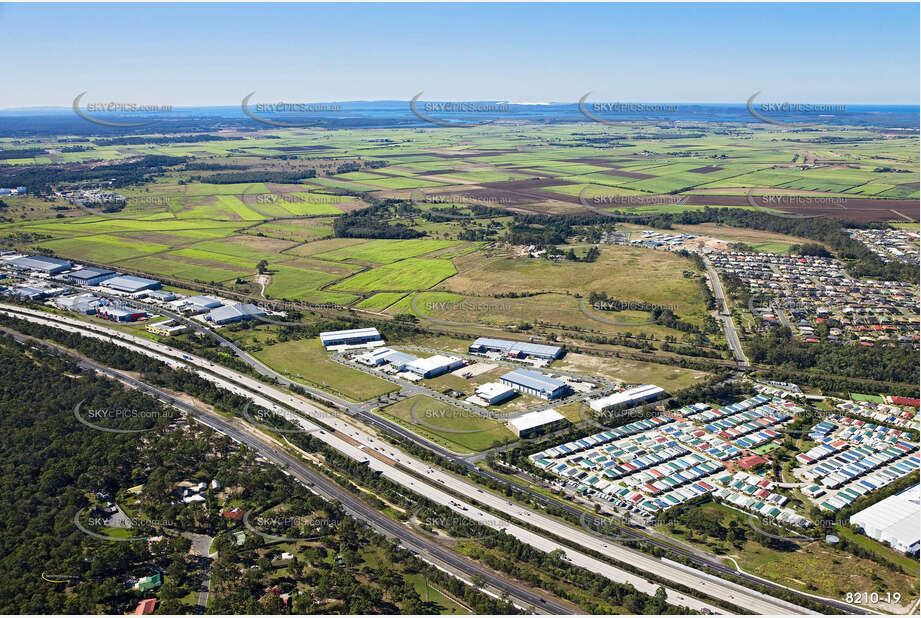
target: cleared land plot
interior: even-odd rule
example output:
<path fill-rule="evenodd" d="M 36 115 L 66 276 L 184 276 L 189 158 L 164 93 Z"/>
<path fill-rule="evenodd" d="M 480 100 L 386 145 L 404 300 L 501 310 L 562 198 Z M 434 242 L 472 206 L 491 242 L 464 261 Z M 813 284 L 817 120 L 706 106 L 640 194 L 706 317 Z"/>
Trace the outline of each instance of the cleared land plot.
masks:
<path fill-rule="evenodd" d="M 343 396 L 354 401 L 363 401 L 400 389 L 397 385 L 343 365 L 331 360 L 318 339 L 282 342 L 266 347 L 253 354 L 260 360 L 277 371 L 282 372 L 287 371 L 291 379 L 313 385 Z"/>
<path fill-rule="evenodd" d="M 735 519 L 739 527 L 745 530 L 747 540 L 740 550 L 705 536 L 707 549 L 723 548 L 723 553 L 734 558 L 744 570 L 795 589 L 832 598 L 843 599 L 846 592 L 882 590 L 901 593 L 903 604 L 917 596 L 917 567 L 908 575 L 899 573 L 866 558 L 861 558 L 821 541 L 804 544 L 796 550 L 777 550 L 766 547 L 757 541 L 757 532 L 750 527 L 748 515 L 725 506 L 710 502 L 692 509 L 701 510 L 707 519 L 719 521 L 724 528 L 728 526 L 730 520 Z M 692 541 L 683 526 L 673 523 L 668 527 L 662 525 L 661 529 L 681 539 L 700 545 L 702 536 L 697 533 Z M 885 601 L 885 592 L 880 595 Z"/>
<path fill-rule="evenodd" d="M 487 257 L 481 253 L 471 254 L 455 259 L 459 273 L 451 278 L 449 286 L 452 291 L 472 296 L 488 296 L 501 293 L 546 291 L 562 294 L 579 293 L 586 296 L 592 291 L 605 292 L 620 300 L 631 300 L 673 307 L 676 314 L 685 315 L 702 309 L 702 294 L 697 280 L 683 276 L 683 271 L 692 271 L 696 268 L 690 260 L 674 254 L 624 246 L 603 246 L 598 261 L 590 263 L 555 262 L 541 259 L 497 257 Z"/>
<path fill-rule="evenodd" d="M 496 443 L 504 444 L 515 440 L 515 436 L 499 421 L 476 416 L 471 412 L 424 395 L 418 395 L 384 408 L 381 412 L 417 433 L 455 451 L 464 453 L 477 452 L 490 448 Z"/>
<path fill-rule="evenodd" d="M 709 376 L 707 372 L 667 365 L 620 358 L 602 358 L 582 354 L 568 353 L 565 357 L 554 364 L 554 368 L 591 375 L 597 375 L 621 381 L 626 384 L 637 384 L 650 383 L 658 385 L 668 392 L 673 392 L 697 384 Z"/>
<path fill-rule="evenodd" d="M 739 228 L 712 223 L 690 225 L 676 224 L 672 227 L 678 231 L 699 234 L 731 242 L 742 242 L 753 246 L 765 243 L 774 243 L 788 247 L 793 244 L 815 243 L 815 241 L 794 236 L 766 231 L 743 228 Z M 624 227 L 633 231 L 647 228 L 640 226 L 624 225 Z"/>

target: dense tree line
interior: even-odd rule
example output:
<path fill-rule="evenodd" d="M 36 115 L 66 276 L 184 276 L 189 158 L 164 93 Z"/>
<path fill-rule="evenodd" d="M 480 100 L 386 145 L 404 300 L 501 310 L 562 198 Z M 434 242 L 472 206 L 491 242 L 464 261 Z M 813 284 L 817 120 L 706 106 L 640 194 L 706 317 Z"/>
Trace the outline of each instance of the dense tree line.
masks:
<path fill-rule="evenodd" d="M 815 243 L 803 243 L 791 245 L 790 253 L 796 255 L 800 255 L 822 257 L 834 257 L 823 245 Z"/>
<path fill-rule="evenodd" d="M 41 157 L 46 155 L 46 150 L 43 148 L 29 148 L 27 149 L 10 149 L 6 150 L 0 149 L 0 160 L 9 159 L 13 159 Z"/>
<path fill-rule="evenodd" d="M 367 207 L 338 217 L 333 221 L 333 229 L 335 236 L 353 238 L 372 238 L 405 239 L 424 237 L 425 233 L 401 223 L 389 223 L 390 219 L 400 215 L 411 214 L 417 210 L 411 205 L 398 200 L 384 200 L 378 201 Z"/>
<path fill-rule="evenodd" d="M 213 171 L 236 170 L 245 170 L 250 168 L 246 165 L 241 165 L 214 163 L 202 160 L 198 160 L 196 161 L 191 161 L 185 164 L 182 169 L 184 171 Z"/>
<path fill-rule="evenodd" d="M 91 141 L 97 145 L 102 146 L 156 144 L 160 145 L 182 143 L 194 143 L 216 141 L 229 141 L 240 139 L 236 137 L 223 136 L 211 134 L 195 134 L 193 135 L 160 135 L 138 136 L 130 136 L 110 138 L 97 138 Z"/>
<path fill-rule="evenodd" d="M 316 177 L 316 170 L 306 169 L 293 172 L 286 172 L 262 170 L 244 171 L 233 171 L 203 176 L 198 175 L 189 177 L 191 181 L 197 181 L 205 183 L 216 184 L 257 183 L 264 182 L 284 184 L 295 184 L 304 179 Z"/>
<path fill-rule="evenodd" d="M 134 161 L 112 163 L 93 167 L 87 166 L 60 165 L 40 166 L 0 166 L 0 186 L 26 186 L 30 194 L 45 194 L 50 193 L 52 186 L 67 182 L 71 183 L 101 181 L 111 181 L 111 187 L 120 187 L 148 182 L 156 176 L 165 172 L 166 168 L 184 163 L 186 158 L 155 155 L 148 155 Z"/>

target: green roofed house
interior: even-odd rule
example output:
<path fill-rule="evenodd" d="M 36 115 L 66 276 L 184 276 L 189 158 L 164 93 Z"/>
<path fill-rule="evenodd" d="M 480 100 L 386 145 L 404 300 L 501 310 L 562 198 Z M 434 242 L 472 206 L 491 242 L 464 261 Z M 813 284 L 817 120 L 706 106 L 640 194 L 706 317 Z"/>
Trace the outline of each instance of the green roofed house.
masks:
<path fill-rule="evenodd" d="M 149 591 L 162 585 L 162 577 L 160 573 L 155 573 L 155 574 L 143 577 L 132 587 L 142 592 Z"/>

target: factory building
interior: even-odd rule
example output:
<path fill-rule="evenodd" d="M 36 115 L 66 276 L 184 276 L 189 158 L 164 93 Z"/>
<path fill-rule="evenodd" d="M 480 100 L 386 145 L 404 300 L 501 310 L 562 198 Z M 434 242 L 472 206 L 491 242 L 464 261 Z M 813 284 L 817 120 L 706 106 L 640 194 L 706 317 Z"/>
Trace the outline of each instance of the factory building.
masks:
<path fill-rule="evenodd" d="M 356 360 L 366 365 L 374 367 L 390 364 L 399 371 L 404 371 L 407 364 L 418 360 L 418 357 L 388 348 L 379 348 L 360 356 Z"/>
<path fill-rule="evenodd" d="M 511 387 L 517 391 L 549 400 L 560 398 L 569 393 L 570 389 L 569 385 L 562 381 L 545 375 L 540 372 L 522 369 L 517 369 L 503 375 L 500 379 L 501 383 Z"/>
<path fill-rule="evenodd" d="M 117 273 L 115 271 L 91 267 L 87 267 L 72 271 L 62 276 L 64 279 L 71 282 L 76 285 L 81 285 L 92 286 L 97 285 L 102 282 L 116 277 Z"/>
<path fill-rule="evenodd" d="M 48 290 L 37 288 L 25 285 L 21 285 L 11 290 L 10 294 L 18 297 L 23 300 L 35 301 L 42 300 L 48 297 Z"/>
<path fill-rule="evenodd" d="M 43 272 L 52 275 L 61 273 L 72 268 L 73 264 L 72 261 L 38 255 L 34 255 L 24 257 L 16 258 L 10 261 L 12 265 L 20 269 Z"/>
<path fill-rule="evenodd" d="M 144 291 L 143 298 L 158 302 L 168 302 L 176 300 L 178 297 L 175 293 L 165 290 L 156 290 L 154 291 Z"/>
<path fill-rule="evenodd" d="M 221 301 L 209 296 L 198 295 L 189 297 L 182 301 L 182 308 L 195 313 L 200 313 L 220 307 L 224 304 Z"/>
<path fill-rule="evenodd" d="M 860 527 L 868 537 L 888 544 L 896 551 L 918 555 L 921 539 L 921 485 L 916 485 L 900 493 L 889 497 L 849 517 L 849 523 Z"/>
<path fill-rule="evenodd" d="M 146 328 L 147 331 L 162 336 L 171 336 L 187 332 L 191 328 L 187 325 L 182 323 L 177 323 L 173 320 L 167 320 L 159 323 L 149 324 Z"/>
<path fill-rule="evenodd" d="M 511 387 L 500 382 L 489 382 L 476 387 L 475 391 L 475 395 L 486 402 L 490 405 L 495 405 L 505 401 L 512 397 L 516 391 Z"/>
<path fill-rule="evenodd" d="M 143 310 L 131 308 L 107 306 L 100 306 L 97 310 L 97 315 L 102 318 L 118 322 L 133 322 L 143 318 L 147 315 Z"/>
<path fill-rule="evenodd" d="M 619 408 L 627 408 L 631 407 L 659 399 L 666 394 L 663 388 L 650 384 L 644 384 L 621 392 L 612 394 L 592 401 L 589 404 L 592 409 L 597 412 L 604 412 Z"/>
<path fill-rule="evenodd" d="M 235 304 L 217 307 L 209 312 L 205 318 L 215 324 L 221 325 L 261 317 L 265 317 L 266 313 L 256 305 L 244 303 Z"/>
<path fill-rule="evenodd" d="M 568 420 L 556 411 L 552 409 L 547 409 L 539 411 L 527 413 L 518 417 L 510 419 L 507 423 L 508 428 L 520 438 L 528 438 L 560 429 L 568 424 Z"/>
<path fill-rule="evenodd" d="M 129 275 L 121 275 L 107 280 L 103 282 L 104 287 L 123 292 L 131 293 L 160 288 L 162 284 L 158 281 Z"/>
<path fill-rule="evenodd" d="M 423 378 L 429 378 L 436 377 L 443 374 L 461 367 L 464 365 L 464 361 L 457 357 L 449 357 L 441 355 L 436 355 L 428 358 L 418 359 L 406 364 L 405 370 Z"/>
<path fill-rule="evenodd" d="M 320 337 L 321 343 L 328 349 L 339 346 L 357 346 L 377 342 L 384 342 L 379 332 L 376 328 L 360 328 L 347 330 L 321 332 Z"/>
<path fill-rule="evenodd" d="M 53 301 L 54 305 L 62 309 L 86 315 L 91 315 L 96 313 L 102 301 L 89 293 L 86 293 L 77 295 L 57 298 Z"/>
<path fill-rule="evenodd" d="M 555 346 L 480 337 L 470 344 L 468 352 L 472 354 L 485 354 L 489 352 L 499 353 L 510 358 L 524 358 L 528 357 L 552 360 L 560 358 L 563 354 L 563 348 Z"/>

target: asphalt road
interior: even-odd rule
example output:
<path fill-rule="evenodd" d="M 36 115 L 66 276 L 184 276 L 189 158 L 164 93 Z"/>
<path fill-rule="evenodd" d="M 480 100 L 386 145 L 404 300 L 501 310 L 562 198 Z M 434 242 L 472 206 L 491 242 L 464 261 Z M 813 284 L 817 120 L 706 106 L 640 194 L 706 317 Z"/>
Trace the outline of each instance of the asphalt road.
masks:
<path fill-rule="evenodd" d="M 712 285 L 714 295 L 720 306 L 720 319 L 723 324 L 723 329 L 728 343 L 736 360 L 742 365 L 747 366 L 750 364 L 745 354 L 740 341 L 736 327 L 730 313 L 727 299 L 720 280 L 708 257 L 702 253 L 701 255 Z"/>

